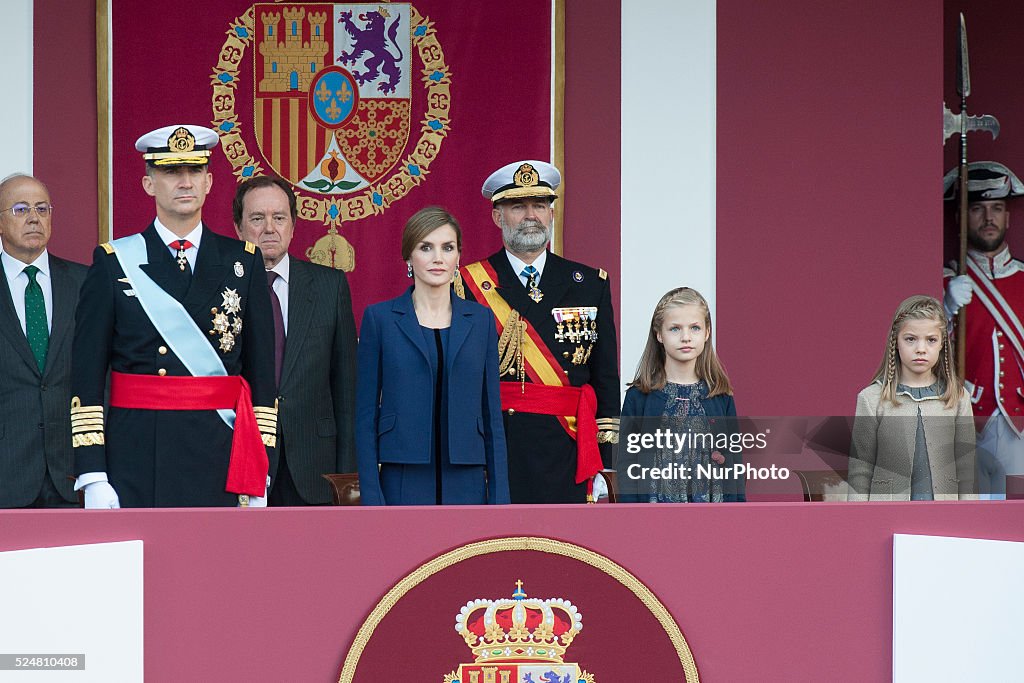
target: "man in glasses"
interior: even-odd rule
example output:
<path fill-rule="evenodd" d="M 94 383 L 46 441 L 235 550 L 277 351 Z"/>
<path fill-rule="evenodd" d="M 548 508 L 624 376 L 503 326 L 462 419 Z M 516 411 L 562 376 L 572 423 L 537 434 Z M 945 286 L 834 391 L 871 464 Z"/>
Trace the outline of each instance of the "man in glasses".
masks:
<path fill-rule="evenodd" d="M 0 396 L 0 508 L 77 507 L 77 499 L 68 476 L 73 474 L 72 436 L 67 407 L 70 401 L 71 346 L 78 293 L 87 269 L 83 265 L 58 258 L 47 252 L 53 208 L 47 188 L 33 177 L 17 174 L 0 181 L 0 237 L 4 246 L 0 254 L 0 371 L 3 387 Z"/>

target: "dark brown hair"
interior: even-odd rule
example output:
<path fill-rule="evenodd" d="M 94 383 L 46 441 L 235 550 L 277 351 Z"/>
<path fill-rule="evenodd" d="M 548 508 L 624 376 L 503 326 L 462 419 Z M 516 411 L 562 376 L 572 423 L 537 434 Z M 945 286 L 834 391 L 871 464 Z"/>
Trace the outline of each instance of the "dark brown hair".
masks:
<path fill-rule="evenodd" d="M 402 236 L 401 247 L 402 259 L 407 261 L 417 245 L 436 229 L 445 225 L 451 225 L 456 235 L 457 249 L 462 252 L 462 232 L 456 219 L 444 208 L 436 206 L 430 206 L 419 210 L 409 218 L 405 225 Z"/>
<path fill-rule="evenodd" d="M 277 187 L 284 192 L 288 200 L 290 213 L 293 223 L 297 220 L 296 198 L 291 186 L 281 178 L 274 176 L 258 176 L 248 179 L 239 185 L 232 203 L 233 220 L 235 225 L 241 225 L 244 202 L 244 198 L 248 192 L 256 189 L 268 187 Z"/>

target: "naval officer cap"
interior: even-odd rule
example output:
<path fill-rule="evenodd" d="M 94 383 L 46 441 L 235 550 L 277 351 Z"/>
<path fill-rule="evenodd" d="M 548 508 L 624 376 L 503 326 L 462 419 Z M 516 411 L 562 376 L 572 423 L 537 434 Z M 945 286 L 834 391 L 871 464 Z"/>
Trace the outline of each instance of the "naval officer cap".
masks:
<path fill-rule="evenodd" d="M 561 181 L 561 175 L 556 167 L 543 161 L 530 160 L 516 162 L 506 165 L 491 174 L 483 184 L 482 194 L 494 204 L 507 200 L 523 198 L 548 198 L 553 201 L 557 196 L 556 191 Z"/>
<path fill-rule="evenodd" d="M 1007 167 L 1001 163 L 989 161 L 981 161 L 968 163 L 968 202 L 1008 199 L 1024 195 L 1024 183 Z M 955 167 L 944 176 L 944 200 L 952 200 L 956 198 L 959 190 L 959 168 Z"/>
<path fill-rule="evenodd" d="M 218 142 L 218 136 L 215 131 L 202 126 L 178 124 L 159 128 L 140 137 L 135 144 L 136 149 L 141 153 L 148 164 L 158 166 L 207 165 L 212 150 Z"/>

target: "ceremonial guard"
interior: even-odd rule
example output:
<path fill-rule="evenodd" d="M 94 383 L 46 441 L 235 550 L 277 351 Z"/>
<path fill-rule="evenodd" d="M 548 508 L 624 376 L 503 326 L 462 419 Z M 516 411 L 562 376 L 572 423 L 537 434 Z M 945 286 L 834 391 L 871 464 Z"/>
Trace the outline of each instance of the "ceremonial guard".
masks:
<path fill-rule="evenodd" d="M 1024 329 L 1021 322 L 1024 312 L 1024 262 L 1013 258 L 1005 239 L 1010 217 L 1009 205 L 1013 198 L 1024 195 L 1024 183 L 1003 164 L 985 161 L 969 163 L 968 176 L 967 275 L 956 276 L 956 263 L 944 271 L 946 282 L 944 306 L 951 319 L 965 305 L 965 388 L 969 394 L 975 416 L 987 419 L 978 437 L 977 448 L 979 492 L 985 497 L 1005 497 L 1005 475 L 1024 473 Z M 953 168 L 944 178 L 945 200 L 957 199 L 958 171 Z"/>
<path fill-rule="evenodd" d="M 275 453 L 276 418 L 273 344 L 274 326 L 262 255 L 255 245 L 219 235 L 201 223 L 201 209 L 212 182 L 207 161 L 218 140 L 216 132 L 199 126 L 175 125 L 152 131 L 135 142 L 147 165 L 142 188 L 156 200 L 156 219 L 142 232 L 98 246 L 81 292 L 74 336 L 71 417 L 78 489 L 85 488 L 86 507 L 136 507 L 264 505 L 268 470 Z M 104 420 L 104 397 L 109 369 L 109 409 Z"/>
<path fill-rule="evenodd" d="M 541 161 L 521 161 L 504 166 L 486 180 L 481 191 L 492 203 L 492 221 L 502 230 L 504 248 L 487 259 L 464 267 L 461 271 L 466 297 L 488 306 L 495 315 L 499 335 L 500 389 L 507 445 L 511 501 L 515 503 L 582 503 L 593 499 L 594 476 L 612 462 L 612 446 L 618 439 L 620 401 L 616 338 L 608 273 L 568 260 L 547 251 L 553 225 L 553 205 L 561 178 L 558 168 Z"/>

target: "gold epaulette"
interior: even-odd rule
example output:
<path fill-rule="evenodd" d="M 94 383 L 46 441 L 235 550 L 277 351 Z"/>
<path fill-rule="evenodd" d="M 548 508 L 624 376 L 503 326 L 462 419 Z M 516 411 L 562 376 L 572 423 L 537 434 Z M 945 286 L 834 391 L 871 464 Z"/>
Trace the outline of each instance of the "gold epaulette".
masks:
<path fill-rule="evenodd" d="M 275 400 L 275 407 L 253 406 L 254 413 L 264 446 L 276 447 L 276 437 L 278 416 L 277 401 Z"/>
<path fill-rule="evenodd" d="M 110 255 L 114 253 L 114 249 L 109 242 L 105 242 L 100 244 L 100 248 L 104 250 L 106 254 Z"/>
<path fill-rule="evenodd" d="M 72 447 L 76 448 L 81 446 L 104 445 L 104 423 L 103 406 L 81 406 L 80 398 L 76 396 L 71 399 L 70 416 L 71 414 Z"/>
<path fill-rule="evenodd" d="M 620 418 L 599 418 L 596 420 L 598 429 L 597 439 L 599 443 L 610 443 L 617 444 L 619 440 L 619 428 Z"/>
<path fill-rule="evenodd" d="M 256 249 L 256 245 L 252 242 L 246 241 L 244 247 L 245 251 L 250 254 L 254 254 Z"/>
<path fill-rule="evenodd" d="M 606 280 L 608 277 L 608 273 L 603 269 L 599 269 L 598 275 L 600 279 Z"/>

